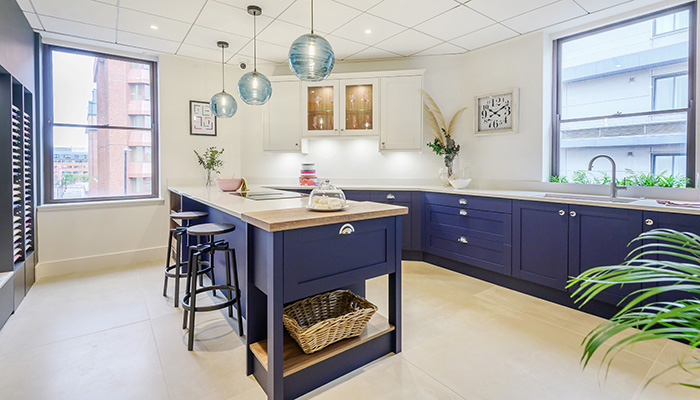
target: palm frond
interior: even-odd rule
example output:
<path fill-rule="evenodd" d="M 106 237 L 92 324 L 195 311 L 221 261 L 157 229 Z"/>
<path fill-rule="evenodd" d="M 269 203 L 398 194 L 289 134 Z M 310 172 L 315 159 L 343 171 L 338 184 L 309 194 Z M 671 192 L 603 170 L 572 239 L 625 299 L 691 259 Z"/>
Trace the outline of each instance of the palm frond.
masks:
<path fill-rule="evenodd" d="M 421 90 L 422 95 L 423 93 L 425 103 L 428 107 L 430 111 L 434 116 L 438 123 L 439 128 L 446 133 L 447 132 L 447 128 L 444 116 L 434 100 L 425 90 Z"/>
<path fill-rule="evenodd" d="M 424 103 L 423 105 L 427 115 L 427 122 L 431 132 L 435 138 L 437 138 L 444 146 L 444 140 L 440 129 L 437 121 L 434 115 L 431 111 L 429 107 Z"/>

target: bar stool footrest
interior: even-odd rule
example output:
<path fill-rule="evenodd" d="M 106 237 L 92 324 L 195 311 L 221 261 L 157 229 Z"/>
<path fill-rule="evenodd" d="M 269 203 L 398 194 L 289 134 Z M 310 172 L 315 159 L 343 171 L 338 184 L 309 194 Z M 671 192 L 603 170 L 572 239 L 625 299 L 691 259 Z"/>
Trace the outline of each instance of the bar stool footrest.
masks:
<path fill-rule="evenodd" d="M 169 272 L 176 268 L 178 264 L 173 264 L 166 267 L 165 275 L 171 278 L 175 278 L 178 276 L 173 272 Z M 211 271 L 211 267 L 208 261 L 204 261 L 199 264 L 206 266 L 200 270 L 198 270 L 197 275 L 201 275 Z M 185 266 L 189 266 L 189 261 L 185 261 L 180 263 L 181 267 Z M 181 272 L 179 278 L 187 278 L 187 273 L 185 272 Z"/>
<path fill-rule="evenodd" d="M 205 306 L 195 306 L 195 312 L 202 312 L 213 311 L 229 307 L 235 305 L 239 297 L 239 293 L 234 286 L 222 285 L 215 285 L 199 288 L 195 291 L 195 295 L 211 291 L 219 290 L 224 291 L 232 291 L 236 295 L 231 297 L 233 298 L 216 304 Z M 181 304 L 184 310 L 191 311 L 191 308 L 189 304 L 190 294 L 186 294 L 181 300 Z"/>

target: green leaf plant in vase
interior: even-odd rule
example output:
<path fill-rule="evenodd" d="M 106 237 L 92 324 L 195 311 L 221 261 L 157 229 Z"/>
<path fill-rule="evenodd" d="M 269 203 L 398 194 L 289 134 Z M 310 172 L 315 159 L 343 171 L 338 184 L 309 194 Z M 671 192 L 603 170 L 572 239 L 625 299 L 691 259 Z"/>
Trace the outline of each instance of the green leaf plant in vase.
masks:
<path fill-rule="evenodd" d="M 427 146 L 432 149 L 435 153 L 443 158 L 446 171 L 440 173 L 441 180 L 445 186 L 450 186 L 449 182 L 454 176 L 453 170 L 455 158 L 459 153 L 460 149 L 460 145 L 455 142 L 453 135 L 458 118 L 468 107 L 462 108 L 455 113 L 448 124 L 437 104 L 427 92 L 422 91 L 423 97 L 423 106 L 427 116 L 427 124 L 434 138 L 432 142 L 427 143 Z"/>
<path fill-rule="evenodd" d="M 220 174 L 220 169 L 223 165 L 224 161 L 220 158 L 224 151 L 223 147 L 220 151 L 215 147 L 208 147 L 204 153 L 200 155 L 196 150 L 194 150 L 199 164 L 205 169 L 206 175 L 206 186 L 211 186 L 213 182 L 213 173 Z"/>
<path fill-rule="evenodd" d="M 603 354 L 601 365 L 606 364 L 609 371 L 613 359 L 624 350 L 628 350 L 636 344 L 659 339 L 669 339 L 687 343 L 687 353 L 671 365 L 652 376 L 645 382 L 645 387 L 660 376 L 672 370 L 676 372 L 671 379 L 675 384 L 700 390 L 700 357 L 697 348 L 700 344 L 700 236 L 687 232 L 680 232 L 668 229 L 656 229 L 641 234 L 629 244 L 639 244 L 627 257 L 627 261 L 620 265 L 591 268 L 569 281 L 567 288 L 577 287 L 572 296 L 581 307 L 609 288 L 636 285 L 641 288 L 627 295 L 618 305 L 621 309 L 617 314 L 594 329 L 586 336 L 582 344 L 584 348 L 581 361 L 585 369 L 596 352 Z"/>

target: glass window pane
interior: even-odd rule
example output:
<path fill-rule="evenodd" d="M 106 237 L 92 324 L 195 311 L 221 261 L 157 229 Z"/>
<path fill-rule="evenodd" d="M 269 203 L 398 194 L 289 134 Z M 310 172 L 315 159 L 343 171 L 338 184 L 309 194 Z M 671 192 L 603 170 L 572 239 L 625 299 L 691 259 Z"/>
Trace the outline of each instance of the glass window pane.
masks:
<path fill-rule="evenodd" d="M 664 107 L 656 108 L 658 104 L 654 96 L 654 77 L 662 75 L 675 75 L 681 71 L 687 71 L 689 48 L 689 34 L 687 29 L 674 31 L 675 13 L 659 18 L 641 21 L 577 38 L 563 41 L 561 45 L 560 112 L 562 120 L 645 112 L 655 109 L 665 109 L 674 108 L 674 88 L 664 92 L 664 96 L 671 96 L 670 106 L 665 98 L 659 99 Z M 679 81 L 676 88 L 687 90 L 687 81 Z M 661 31 L 673 31 L 660 38 L 654 36 Z"/>
<path fill-rule="evenodd" d="M 147 64 L 73 53 L 59 50 L 52 50 L 53 67 L 52 75 L 54 119 L 54 123 L 87 124 L 121 126 L 129 126 L 129 115 L 150 115 L 151 111 L 150 100 L 150 71 Z"/>
<path fill-rule="evenodd" d="M 653 172 L 656 174 L 668 174 L 673 173 L 673 155 L 655 155 L 654 158 Z"/>
<path fill-rule="evenodd" d="M 334 86 L 326 86 L 324 87 L 308 87 L 307 98 L 307 107 L 308 111 L 307 120 L 307 130 L 312 131 L 334 130 Z"/>
<path fill-rule="evenodd" d="M 604 154 L 611 156 L 616 162 L 618 179 L 634 174 L 653 172 L 653 155 L 660 153 L 685 155 L 687 147 L 687 112 L 647 116 L 614 118 L 580 122 L 561 123 L 560 162 L 559 175 L 568 177 L 571 182 L 578 172 L 586 170 L 589 162 L 595 155 Z M 610 174 L 610 163 L 603 160 L 596 160 L 593 174 L 588 174 L 591 178 L 595 177 L 602 178 L 604 173 Z M 657 155 L 657 169 L 660 161 Z M 685 176 L 684 169 L 680 175 Z M 663 168 L 656 173 L 663 172 Z M 672 169 L 668 168 L 668 174 Z"/>
<path fill-rule="evenodd" d="M 345 103 L 346 113 L 345 130 L 369 130 L 373 129 L 373 102 L 372 85 L 349 85 L 345 86 Z"/>
<path fill-rule="evenodd" d="M 654 110 L 665 110 L 674 108 L 674 77 L 665 77 L 663 78 L 658 78 L 654 79 Z"/>
<path fill-rule="evenodd" d="M 687 166 L 686 162 L 687 158 L 688 157 L 679 155 L 675 157 L 673 170 L 673 174 L 677 176 L 686 176 L 687 171 L 686 170 L 686 166 Z"/>
<path fill-rule="evenodd" d="M 688 107 L 688 79 L 687 75 L 680 75 L 675 77 L 674 98 L 674 108 L 684 108 Z"/>
<path fill-rule="evenodd" d="M 146 147 L 150 155 L 151 132 L 138 130 L 96 129 L 53 127 L 53 166 L 54 178 L 53 183 L 54 199 L 93 198 L 150 194 L 150 190 L 145 192 L 140 185 L 135 191 L 133 184 L 129 185 L 129 180 L 151 178 L 152 174 L 150 157 L 146 160 L 143 155 Z M 140 151 L 139 162 L 130 153 Z"/>
<path fill-rule="evenodd" d="M 689 12 L 685 11 L 680 13 L 676 14 L 675 24 L 675 28 L 678 29 L 684 29 L 689 27 Z"/>

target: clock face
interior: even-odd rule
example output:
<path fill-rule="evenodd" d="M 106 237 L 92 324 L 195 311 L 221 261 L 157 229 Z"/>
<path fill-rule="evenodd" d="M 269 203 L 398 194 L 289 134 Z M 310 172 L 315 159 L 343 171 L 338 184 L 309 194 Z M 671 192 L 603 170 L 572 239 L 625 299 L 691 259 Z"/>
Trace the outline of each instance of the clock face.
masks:
<path fill-rule="evenodd" d="M 508 130 L 513 130 L 513 94 L 511 93 L 497 95 L 484 97 L 478 99 L 478 131 L 481 132 Z"/>

